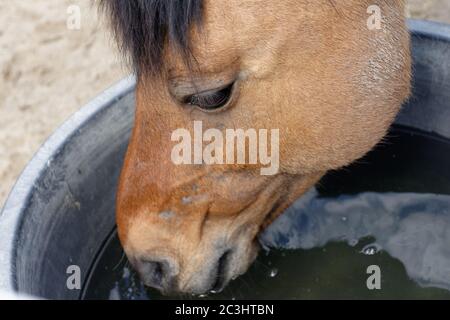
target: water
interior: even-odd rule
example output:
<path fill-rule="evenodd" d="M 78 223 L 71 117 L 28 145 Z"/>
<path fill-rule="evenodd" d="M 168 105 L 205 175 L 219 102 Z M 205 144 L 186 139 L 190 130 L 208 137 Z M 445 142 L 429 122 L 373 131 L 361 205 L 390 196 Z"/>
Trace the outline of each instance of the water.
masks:
<path fill-rule="evenodd" d="M 246 274 L 231 282 L 223 292 L 200 297 L 183 296 L 170 298 L 207 299 L 367 299 L 450 299 L 450 141 L 397 127 L 391 132 L 389 140 L 357 163 L 345 169 L 328 174 L 317 187 L 299 200 L 268 229 L 261 237 L 262 250 L 257 260 Z M 84 299 L 167 299 L 154 290 L 143 286 L 125 258 L 116 235 L 112 233 L 103 250 L 99 255 L 84 291 Z M 371 265 L 378 265 L 381 271 L 381 290 L 369 290 L 366 285 L 367 269 Z"/>

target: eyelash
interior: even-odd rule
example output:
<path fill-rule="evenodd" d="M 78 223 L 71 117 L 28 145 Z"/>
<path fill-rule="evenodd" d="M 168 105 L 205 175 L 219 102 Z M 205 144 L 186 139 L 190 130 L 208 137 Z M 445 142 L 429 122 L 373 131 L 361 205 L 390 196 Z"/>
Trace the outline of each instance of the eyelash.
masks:
<path fill-rule="evenodd" d="M 221 108 L 227 104 L 231 97 L 233 89 L 234 83 L 233 83 L 228 86 L 222 89 L 216 91 L 201 93 L 189 96 L 184 99 L 184 103 L 190 105 L 196 106 L 204 110 L 215 110 Z"/>

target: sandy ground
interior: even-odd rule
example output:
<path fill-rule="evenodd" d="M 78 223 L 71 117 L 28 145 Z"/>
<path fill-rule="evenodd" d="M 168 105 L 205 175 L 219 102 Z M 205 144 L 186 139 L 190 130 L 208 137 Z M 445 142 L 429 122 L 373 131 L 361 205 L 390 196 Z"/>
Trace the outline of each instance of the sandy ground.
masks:
<path fill-rule="evenodd" d="M 32 156 L 49 135 L 73 113 L 93 97 L 128 73 L 119 61 L 118 55 L 106 29 L 98 15 L 93 0 L 0 0 L 0 193 L 0 209 L 3 204 L 14 182 Z M 409 0 L 409 11 L 412 16 L 419 18 L 437 20 L 450 23 L 450 0 Z M 77 30 L 67 29 L 67 10 L 70 5 L 78 5 L 81 9 L 81 28 Z"/>

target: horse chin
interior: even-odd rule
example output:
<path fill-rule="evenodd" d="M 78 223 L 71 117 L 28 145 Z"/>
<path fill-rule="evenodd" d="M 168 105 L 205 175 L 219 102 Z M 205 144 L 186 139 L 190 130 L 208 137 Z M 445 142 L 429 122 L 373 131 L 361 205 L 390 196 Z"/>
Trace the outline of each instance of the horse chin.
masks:
<path fill-rule="evenodd" d="M 208 294 L 217 294 L 223 291 L 228 286 L 230 282 L 236 279 L 247 271 L 257 257 L 259 250 L 259 245 L 256 241 L 252 241 L 250 245 L 239 246 L 232 250 L 228 250 L 218 259 L 212 258 L 211 268 L 207 272 L 197 272 L 196 276 L 191 276 L 190 281 L 183 286 L 180 287 L 176 293 L 197 295 L 196 296 Z M 204 273 L 205 276 L 200 275 Z"/>

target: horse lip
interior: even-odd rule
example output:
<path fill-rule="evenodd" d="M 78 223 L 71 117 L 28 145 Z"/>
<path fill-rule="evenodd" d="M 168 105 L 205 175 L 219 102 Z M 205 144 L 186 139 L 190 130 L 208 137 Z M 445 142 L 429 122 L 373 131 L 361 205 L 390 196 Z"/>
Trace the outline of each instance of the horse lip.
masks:
<path fill-rule="evenodd" d="M 211 293 L 220 293 L 224 288 L 227 283 L 226 274 L 228 262 L 229 262 L 232 251 L 231 249 L 227 249 L 219 259 L 217 263 L 216 274 L 215 282 L 213 284 L 210 290 Z"/>

